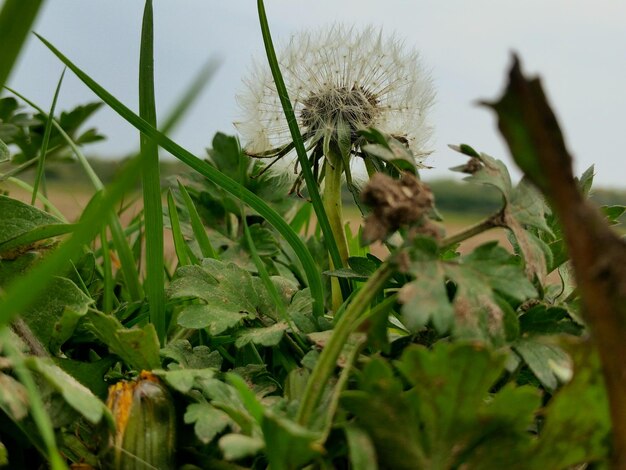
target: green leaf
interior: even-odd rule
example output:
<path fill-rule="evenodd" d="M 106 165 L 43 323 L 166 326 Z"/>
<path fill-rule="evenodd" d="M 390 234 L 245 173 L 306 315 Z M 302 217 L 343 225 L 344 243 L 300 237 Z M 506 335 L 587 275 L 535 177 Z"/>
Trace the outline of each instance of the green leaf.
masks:
<path fill-rule="evenodd" d="M 8 465 L 9 462 L 8 457 L 8 453 L 6 448 L 4 444 L 0 441 L 0 467 L 3 466 Z"/>
<path fill-rule="evenodd" d="M 103 380 L 107 372 L 115 362 L 115 358 L 109 356 L 93 362 L 84 362 L 76 360 L 64 358 L 54 358 L 54 363 L 83 385 L 87 387 L 92 393 L 102 399 L 106 399 L 108 387 L 108 383 Z"/>
<path fill-rule="evenodd" d="M 0 163 L 10 160 L 10 151 L 8 147 L 5 142 L 1 139 L 0 140 Z"/>
<path fill-rule="evenodd" d="M 259 284 L 253 281 L 252 276 L 245 270 L 232 263 L 227 264 L 213 259 L 205 259 L 201 266 L 185 266 L 178 269 L 169 289 L 170 298 L 196 297 L 205 303 L 184 307 L 178 319 L 178 324 L 184 327 L 197 329 L 208 328 L 211 334 L 215 335 L 237 325 L 246 318 L 255 318 L 261 302 L 258 290 L 260 290 Z"/>
<path fill-rule="evenodd" d="M 357 470 L 378 470 L 376 452 L 373 444 L 368 434 L 356 426 L 348 424 L 344 429 L 349 450 L 350 464 L 352 469 Z"/>
<path fill-rule="evenodd" d="M 27 392 L 23 385 L 9 375 L 0 372 L 0 390 L 3 390 L 0 394 L 0 408 L 11 418 L 16 421 L 22 420 L 28 413 L 28 405 L 29 407 Z"/>
<path fill-rule="evenodd" d="M 193 347 L 188 340 L 175 340 L 168 343 L 160 352 L 160 356 L 174 360 L 178 367 L 186 369 L 200 369 L 209 368 L 220 369 L 222 364 L 222 358 L 218 351 L 211 351 L 206 345 L 201 345 Z"/>
<path fill-rule="evenodd" d="M 238 460 L 247 457 L 253 456 L 260 452 L 264 447 L 264 443 L 262 439 L 258 437 L 252 437 L 240 434 L 228 434 L 219 439 L 219 446 L 226 460 Z"/>
<path fill-rule="evenodd" d="M 436 469 L 465 468 L 465 464 L 486 455 L 497 453 L 503 468 L 514 465 L 522 452 L 530 445 L 530 436 L 526 430 L 533 420 L 533 414 L 540 402 L 540 395 L 530 387 L 506 387 L 492 398 L 490 390 L 503 372 L 505 358 L 479 346 L 460 343 L 449 344 L 439 343 L 431 350 L 416 346 L 408 347 L 396 365 L 409 385 L 410 389 L 403 391 L 403 382 L 394 376 L 392 369 L 381 359 L 373 360 L 364 368 L 358 390 L 343 393 L 342 404 L 357 417 L 356 424 L 366 431 L 375 445 L 378 462 L 395 469 L 431 468 Z M 499 468 L 467 465 L 467 468 Z M 381 416 L 385 421 L 381 427 Z"/>
<path fill-rule="evenodd" d="M 160 367 L 159 350 L 159 343 L 153 324 L 148 324 L 141 328 L 135 327 L 129 329 L 125 327 L 113 316 L 90 310 L 86 316 L 89 322 L 88 327 L 97 338 L 109 347 L 112 352 L 120 357 L 131 367 L 137 370 L 151 370 Z"/>
<path fill-rule="evenodd" d="M 104 403 L 95 396 L 91 391 L 49 360 L 32 356 L 24 360 L 26 366 L 31 370 L 39 373 L 56 392 L 60 393 L 66 402 L 89 421 L 94 424 L 99 422 L 103 416 L 108 411 Z"/>
<path fill-rule="evenodd" d="M 40 297 L 29 308 L 22 312 L 21 318 L 25 321 L 33 333 L 45 347 L 55 354 L 59 351 L 61 346 L 71 337 L 79 321 L 87 312 L 93 300 L 89 297 L 70 280 L 62 277 L 56 277 L 50 282 L 48 287 Z"/>
<path fill-rule="evenodd" d="M 565 382 L 572 376 L 572 365 L 569 356 L 560 348 L 556 346 L 528 339 L 521 339 L 513 345 L 514 350 L 519 354 L 545 388 L 551 392 L 555 390 L 560 382 Z"/>
<path fill-rule="evenodd" d="M 227 414 L 219 410 L 207 403 L 196 403 L 188 406 L 184 416 L 184 422 L 187 424 L 194 424 L 194 431 L 199 440 L 204 444 L 210 443 L 216 436 L 224 431 L 228 426 L 232 424 L 232 421 Z"/>
<path fill-rule="evenodd" d="M 323 289 L 317 266 L 310 253 L 300 238 L 298 234 L 294 232 L 285 220 L 256 195 L 181 147 L 168 138 L 134 113 L 78 68 L 45 39 L 38 36 L 43 43 L 62 61 L 91 89 L 120 115 L 144 134 L 152 139 L 163 148 L 213 182 L 254 209 L 279 231 L 293 249 L 302 263 L 312 295 L 315 300 L 314 309 L 316 316 L 321 316 L 323 312 Z M 338 253 L 334 245 L 334 259 L 339 260 Z M 327 221 L 324 211 L 317 217 Z M 329 234 L 331 230 L 324 230 Z"/>
<path fill-rule="evenodd" d="M 319 441 L 321 433 L 312 431 L 290 420 L 273 413 L 266 409 L 261 425 L 265 442 L 266 454 L 272 469 L 285 470 L 296 468 L 301 468 L 316 456 L 322 453 L 323 449 Z"/>
<path fill-rule="evenodd" d="M 611 423 L 609 412 L 609 404 L 598 358 L 588 346 L 580 345 L 573 351 L 574 361 L 576 365 L 573 379 L 559 390 L 549 403 L 544 411 L 545 423 L 541 431 L 539 440 L 528 463 L 529 468 L 564 469 L 588 462 L 606 461 L 609 454 Z"/>
<path fill-rule="evenodd" d="M 582 334 L 584 327 L 573 320 L 569 315 L 566 309 L 559 307 L 553 307 L 540 304 L 531 308 L 522 314 L 519 318 L 520 331 L 524 334 L 537 335 L 546 335 L 564 333 L 575 335 Z"/>
<path fill-rule="evenodd" d="M 62 221 L 55 217 L 32 206 L 0 194 L 0 247 L 6 243 L 39 227 L 55 224 L 62 224 Z"/>
<path fill-rule="evenodd" d="M 236 338 L 235 345 L 238 349 L 250 343 L 269 347 L 278 345 L 288 327 L 287 323 L 280 322 L 267 327 L 257 328 L 247 328 L 238 333 Z"/>
<path fill-rule="evenodd" d="M 550 251 L 545 249 L 540 240 L 527 230 L 531 228 L 541 231 L 549 235 L 553 235 L 546 221 L 545 216 L 549 211 L 541 195 L 531 184 L 527 179 L 522 179 L 517 186 L 513 187 L 508 170 L 502 162 L 483 153 L 475 157 L 482 163 L 481 169 L 466 178 L 470 182 L 492 186 L 498 189 L 502 194 L 504 205 L 501 214 L 501 221 L 512 233 L 525 261 L 527 275 L 531 278 L 536 274 L 542 281 L 547 273 L 547 266 L 551 264 L 551 259 L 546 260 L 546 255 Z"/>
<path fill-rule="evenodd" d="M 518 265 L 517 260 L 495 242 L 482 245 L 466 256 L 445 260 L 438 260 L 437 247 L 433 239 L 417 238 L 410 252 L 411 260 L 408 270 L 416 279 L 404 285 L 399 293 L 402 306 L 403 323 L 413 331 L 422 327 L 430 321 L 441 334 L 451 331 L 459 338 L 476 339 L 501 343 L 506 335 L 508 318 L 512 313 L 511 308 L 504 304 L 500 296 L 503 295 L 516 301 L 521 302 L 536 295 L 535 289 Z M 447 281 L 452 280 L 457 288 L 453 300 L 449 300 Z"/>
<path fill-rule="evenodd" d="M 169 371 L 159 370 L 152 371 L 154 374 L 164 379 L 169 386 L 181 393 L 186 394 L 195 386 L 197 380 L 205 380 L 213 378 L 215 371 L 214 369 L 178 369 Z"/>

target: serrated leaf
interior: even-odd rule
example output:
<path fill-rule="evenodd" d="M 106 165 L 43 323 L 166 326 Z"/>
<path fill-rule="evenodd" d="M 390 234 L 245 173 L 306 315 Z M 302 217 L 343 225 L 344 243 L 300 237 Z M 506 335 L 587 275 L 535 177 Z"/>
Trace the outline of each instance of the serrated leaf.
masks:
<path fill-rule="evenodd" d="M 408 270 L 416 279 L 404 285 L 400 292 L 400 300 L 403 304 L 401 311 L 404 324 L 414 331 L 430 322 L 442 334 L 452 331 L 456 337 L 471 339 L 477 339 L 499 343 L 503 342 L 506 336 L 507 317 L 510 313 L 510 309 L 503 307 L 500 294 L 520 302 L 536 295 L 535 289 L 518 265 L 516 259 L 494 242 L 482 245 L 468 255 L 462 257 L 439 261 L 435 242 L 425 238 L 415 240 L 413 248 L 410 253 L 411 259 Z M 457 285 L 454 297 L 450 302 L 446 284 L 449 279 Z"/>
<path fill-rule="evenodd" d="M 245 270 L 232 263 L 226 263 L 213 259 L 205 259 L 201 266 L 184 266 L 178 269 L 169 289 L 169 294 L 171 298 L 192 297 L 202 300 L 203 304 L 191 305 L 183 309 L 178 319 L 179 325 L 188 328 L 208 328 L 212 335 L 218 334 L 238 324 L 246 318 L 255 318 L 261 302 L 259 294 L 260 284 L 254 281 L 251 275 Z"/>
<path fill-rule="evenodd" d="M 86 418 L 90 423 L 97 424 L 108 411 L 104 403 L 95 396 L 90 390 L 60 368 L 47 359 L 31 356 L 24 360 L 26 366 L 33 371 L 38 372 L 55 391 L 62 395 L 63 399 L 76 411 Z"/>
<path fill-rule="evenodd" d="M 238 349 L 250 343 L 269 347 L 276 346 L 281 340 L 285 332 L 288 328 L 288 324 L 284 322 L 280 322 L 267 327 L 257 328 L 247 328 L 238 333 L 235 341 L 235 345 Z"/>
<path fill-rule="evenodd" d="M 522 333 L 533 335 L 541 335 L 565 333 L 575 335 L 583 333 L 584 327 L 570 318 L 567 310 L 560 307 L 549 307 L 541 304 L 533 307 L 522 314 L 519 318 L 520 329 Z"/>
<path fill-rule="evenodd" d="M 161 378 L 171 387 L 179 392 L 185 394 L 190 392 L 192 388 L 196 385 L 196 381 L 202 381 L 212 379 L 215 374 L 215 370 L 211 369 L 178 369 L 174 370 L 154 370 L 153 373 Z"/>
<path fill-rule="evenodd" d="M 498 451 L 502 469 L 518 461 L 520 455 L 530 444 L 531 438 L 527 431 L 540 400 L 539 394 L 530 387 L 507 387 L 492 398 L 489 391 L 503 371 L 505 356 L 496 354 L 483 347 L 459 343 L 449 344 L 439 343 L 431 350 L 416 346 L 407 348 L 396 366 L 409 384 L 409 389 L 403 391 L 403 382 L 394 376 L 390 367 L 381 360 L 375 360 L 366 365 L 357 390 L 343 393 L 342 404 L 357 417 L 356 424 L 365 429 L 375 445 L 379 463 L 394 469 L 433 468 L 465 468 L 467 463 Z M 468 465 L 467 468 L 499 468 Z M 380 420 L 383 415 L 385 420 L 383 427 Z"/>
<path fill-rule="evenodd" d="M 538 242 L 537 238 L 532 236 L 526 229 L 531 228 L 542 231 L 548 235 L 553 236 L 544 216 L 549 211 L 541 195 L 526 179 L 522 179 L 517 186 L 513 187 L 507 168 L 501 161 L 483 153 L 474 157 L 480 160 L 482 164 L 482 168 L 466 178 L 470 182 L 492 186 L 496 188 L 501 192 L 504 203 L 501 216 L 501 221 L 513 234 L 524 258 L 527 276 L 532 279 L 536 274 L 541 281 L 545 278 L 550 260 L 546 261 L 544 248 Z"/>
<path fill-rule="evenodd" d="M 195 403 L 188 406 L 184 416 L 184 422 L 187 424 L 194 424 L 194 431 L 199 440 L 205 444 L 210 443 L 216 436 L 224 431 L 232 422 L 228 415 L 207 403 Z"/>
<path fill-rule="evenodd" d="M 154 325 L 148 324 L 141 328 L 137 327 L 129 328 L 124 327 L 115 317 L 91 310 L 86 316 L 90 323 L 88 327 L 97 338 L 109 347 L 110 351 L 119 356 L 131 367 L 137 370 L 151 370 L 160 367 L 159 348 L 159 342 Z"/>
<path fill-rule="evenodd" d="M 539 342 L 534 340 L 523 339 L 516 342 L 513 346 L 514 350 L 519 354 L 544 387 L 550 391 L 554 391 L 560 382 L 565 382 L 572 376 L 572 366 L 571 361 L 567 354 L 560 348 L 556 346 Z"/>
<path fill-rule="evenodd" d="M 160 356 L 171 359 L 176 363 L 178 367 L 188 369 L 198 369 L 211 368 L 220 369 L 222 364 L 222 358 L 218 351 L 211 351 L 206 345 L 201 345 L 193 347 L 188 340 L 175 340 L 168 343 L 165 347 L 160 350 Z"/>

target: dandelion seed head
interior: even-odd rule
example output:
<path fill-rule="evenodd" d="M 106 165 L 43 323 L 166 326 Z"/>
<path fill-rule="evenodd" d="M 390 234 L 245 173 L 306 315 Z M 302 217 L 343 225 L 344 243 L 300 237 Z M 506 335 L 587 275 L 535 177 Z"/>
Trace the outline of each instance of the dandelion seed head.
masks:
<path fill-rule="evenodd" d="M 433 103 L 434 93 L 429 74 L 422 65 L 417 51 L 407 47 L 394 36 L 383 36 L 382 30 L 370 26 L 361 30 L 336 24 L 318 31 L 301 33 L 291 37 L 287 44 L 277 51 L 279 64 L 301 131 L 307 138 L 305 144 L 309 150 L 326 138 L 336 138 L 339 126 L 349 129 L 353 147 L 359 147 L 358 130 L 373 127 L 404 141 L 418 158 L 427 153 L 432 130 L 427 120 L 427 114 Z M 245 89 L 237 98 L 243 118 L 235 124 L 241 134 L 246 150 L 251 153 L 259 154 L 288 145 L 292 140 L 271 73 L 265 61 L 257 61 L 244 81 Z M 294 168 L 296 157 L 292 150 L 274 167 L 278 172 Z"/>

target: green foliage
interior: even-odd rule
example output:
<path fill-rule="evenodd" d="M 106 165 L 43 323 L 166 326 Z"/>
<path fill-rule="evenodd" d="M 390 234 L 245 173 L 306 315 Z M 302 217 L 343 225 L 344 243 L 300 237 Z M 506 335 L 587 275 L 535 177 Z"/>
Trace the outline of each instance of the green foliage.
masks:
<path fill-rule="evenodd" d="M 452 148 L 471 159 L 457 170 L 470 174 L 464 183 L 432 185 L 439 205 L 413 225 L 403 226 L 384 243 L 391 253 L 375 257 L 360 242 L 361 230 L 346 229 L 346 262 L 342 267 L 308 160 L 319 149 L 305 149 L 286 93 L 281 95 L 312 203 L 289 196 L 290 183 L 247 154 L 235 137 L 217 133 L 203 162 L 156 130 L 152 69 L 152 10 L 148 0 L 141 44 L 140 117 L 133 113 L 45 40 L 45 44 L 105 102 L 142 133 L 142 154 L 105 189 L 77 146 L 101 139 L 96 130 L 80 130 L 101 104 L 86 104 L 52 119 L 40 109 L 31 114 L 14 98 L 0 98 L 0 157 L 10 169 L 6 175 L 17 175 L 39 156 L 60 160 L 73 151 L 98 191 L 76 224 L 0 194 L 0 421 L 13 427 L 0 427 L 0 465 L 34 448 L 57 469 L 69 462 L 96 466 L 136 464 L 138 458 L 166 467 L 197 468 L 502 469 L 545 468 L 558 470 L 580 465 L 605 466 L 611 453 L 609 403 L 597 356 L 587 343 L 587 331 L 579 310 L 580 300 L 570 277 L 564 230 L 539 193 L 524 179 L 515 186 L 503 162 L 464 145 Z M 374 128 L 357 134 L 368 171 L 399 177 L 406 171 L 418 177 L 416 159 L 403 142 Z M 434 222 L 450 198 L 464 199 L 463 210 L 483 212 L 487 219 L 448 238 Z M 144 209 L 125 230 L 112 210 L 136 183 L 132 174 L 142 174 Z M 177 167 L 167 192 L 167 215 L 163 215 L 157 144 L 196 171 Z M 491 242 L 468 249 L 464 242 L 495 226 L 508 231 L 510 247 Z M 258 4 L 266 51 L 280 90 L 281 78 L 261 0 Z M 340 169 L 349 157 L 340 135 L 335 143 L 327 138 L 322 150 Z M 172 230 L 176 254 L 173 264 L 163 266 L 163 222 Z M 625 211 L 620 202 L 603 208 L 608 223 L 617 223 Z M 546 182 L 528 153 L 521 161 L 539 186 Z M 585 196 L 592 194 L 593 167 L 575 182 Z M 515 134 L 522 155 L 529 149 L 527 132 Z M 345 171 L 346 186 L 358 203 L 359 189 Z M 331 282 L 342 281 L 342 295 L 331 295 Z M 114 392 L 133 389 L 132 404 Z M 326 168 L 340 186 L 342 175 Z"/>

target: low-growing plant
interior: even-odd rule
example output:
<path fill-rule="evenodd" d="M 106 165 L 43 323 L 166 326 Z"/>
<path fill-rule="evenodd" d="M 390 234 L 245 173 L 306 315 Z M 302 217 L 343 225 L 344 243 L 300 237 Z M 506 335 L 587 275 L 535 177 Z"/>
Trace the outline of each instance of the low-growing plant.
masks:
<path fill-rule="evenodd" d="M 0 194 L 0 464 L 18 468 L 205 468 L 504 469 L 626 468 L 626 414 L 623 353 L 626 251 L 623 241 L 608 227 L 624 213 L 624 206 L 593 208 L 586 200 L 592 185 L 593 167 L 576 179 L 557 123 L 537 80 L 526 80 L 516 59 L 504 95 L 493 106 L 512 154 L 527 176 L 515 184 L 503 162 L 464 144 L 450 147 L 461 159 L 453 171 L 466 174 L 466 184 L 491 188 L 497 204 L 490 216 L 454 234 L 446 234 L 431 188 L 421 180 L 421 159 L 427 151 L 428 111 L 434 92 L 416 63 L 417 55 L 369 28 L 362 32 L 337 26 L 318 35 L 305 33 L 298 53 L 274 49 L 262 0 L 257 5 L 269 66 L 259 65 L 242 96 L 246 114 L 239 124 L 247 143 L 218 132 L 205 158 L 197 158 L 166 135 L 186 106 L 178 108 L 163 132 L 157 129 L 152 72 L 152 1 L 146 0 L 141 43 L 140 114 L 136 115 L 44 38 L 39 39 L 104 102 L 141 133 L 141 149 L 112 183 L 104 187 L 80 148 L 101 137 L 95 130 L 79 131 L 99 102 L 62 113 L 43 111 L 16 90 L 0 100 L 0 153 L 7 161 L 2 176 L 32 191 L 32 205 Z M 70 224 L 45 196 L 46 161 L 63 157 L 80 163 L 95 191 L 78 221 Z M 141 177 L 143 210 L 125 229 L 120 220 L 119 203 Z M 157 146 L 166 150 L 190 168 L 161 187 Z M 341 188 L 348 188 L 364 218 L 355 234 L 341 211 Z M 507 232 L 509 247 L 491 241 L 467 251 L 465 242 L 493 228 Z M 16 55 L 36 10 L 22 17 L 8 43 Z M 34 188 L 17 178 L 31 163 L 39 165 Z M 172 233 L 174 264 L 164 261 L 164 233 Z M 16 2 L 8 0 L 0 14 L 0 24 L 16 12 Z M 369 247 L 375 240 L 385 245 L 385 256 L 373 256 Z M 0 61 L 0 79 L 4 80 L 12 63 Z M 268 167 L 298 170 L 294 179 Z M 332 56 L 328 41 L 341 41 Z"/>

